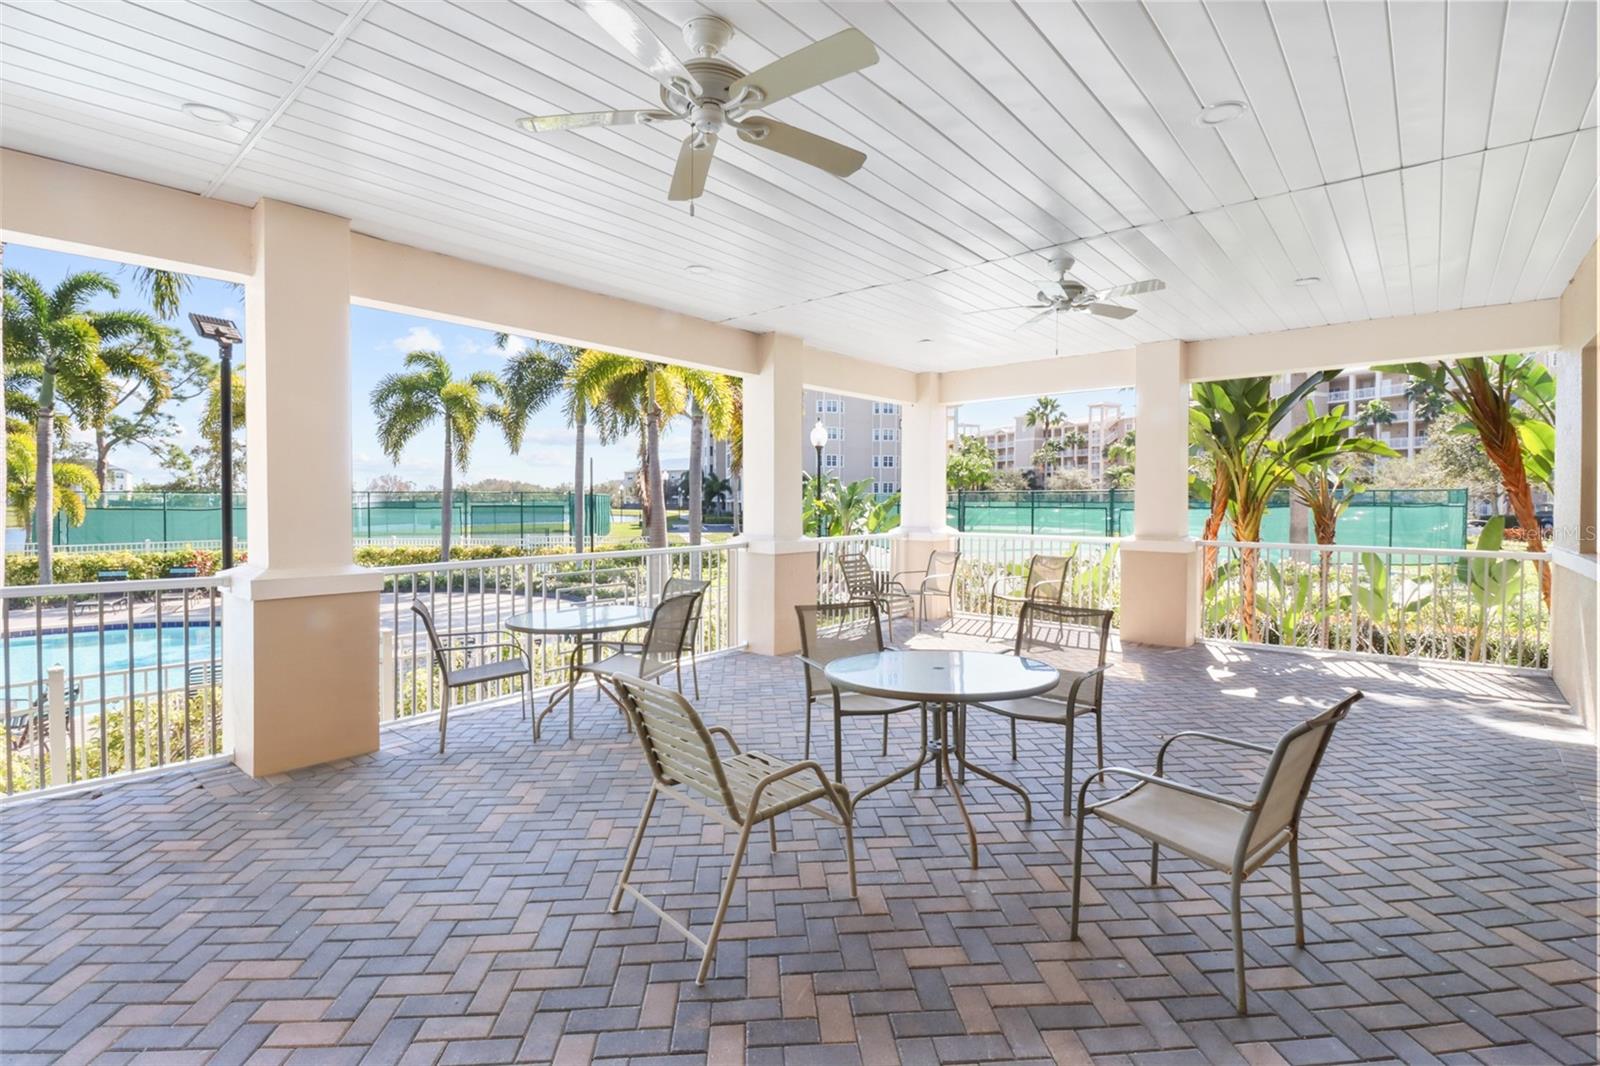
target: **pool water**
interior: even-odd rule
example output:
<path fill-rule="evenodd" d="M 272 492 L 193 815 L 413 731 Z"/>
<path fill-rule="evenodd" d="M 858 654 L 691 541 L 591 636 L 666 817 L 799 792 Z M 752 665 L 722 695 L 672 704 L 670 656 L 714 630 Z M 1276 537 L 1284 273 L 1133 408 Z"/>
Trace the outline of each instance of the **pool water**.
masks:
<path fill-rule="evenodd" d="M 162 687 L 169 693 L 182 690 L 186 684 L 185 649 L 189 666 L 200 666 L 221 655 L 221 628 L 208 622 L 192 622 L 187 625 L 177 624 L 132 629 L 108 627 L 103 634 L 91 625 L 75 628 L 70 641 L 67 632 L 48 632 L 41 637 L 13 635 L 6 645 L 7 675 L 0 675 L 0 683 L 6 686 L 6 704 L 14 710 L 38 697 L 41 679 L 54 664 L 67 668 L 68 686 L 80 685 L 77 705 L 98 702 L 102 694 L 114 700 L 128 693 L 130 666 L 133 674 L 133 689 L 136 695 L 153 695 Z M 161 668 L 157 670 L 158 652 Z"/>

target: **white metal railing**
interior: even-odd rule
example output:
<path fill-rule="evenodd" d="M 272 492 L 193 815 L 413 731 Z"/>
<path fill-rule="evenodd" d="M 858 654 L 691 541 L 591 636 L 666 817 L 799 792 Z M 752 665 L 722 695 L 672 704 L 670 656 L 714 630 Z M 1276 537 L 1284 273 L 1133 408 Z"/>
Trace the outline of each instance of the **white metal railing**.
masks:
<path fill-rule="evenodd" d="M 107 552 L 143 552 L 147 553 L 179 551 L 190 549 L 213 551 L 220 551 L 221 539 L 148 540 L 119 542 L 53 544 L 52 551 L 56 554 L 85 554 Z M 38 555 L 37 543 L 29 541 L 13 554 Z M 235 551 L 243 553 L 247 548 L 247 543 L 241 538 L 235 538 Z"/>
<path fill-rule="evenodd" d="M 1064 557 L 1068 562 L 1060 602 L 1073 606 L 1093 607 L 1120 612 L 1120 576 L 1119 541 L 1115 538 L 1063 535 L 1058 536 L 997 533 L 960 533 L 956 539 L 962 555 L 957 574 L 955 604 L 957 612 L 988 614 L 991 609 L 991 592 L 997 590 L 1015 592 L 1023 589 L 1031 559 L 1036 555 Z M 998 614 L 1015 613 L 1015 605 L 993 604 Z"/>
<path fill-rule="evenodd" d="M 216 577 L 24 586 L 0 589 L 0 693 L 5 705 L 3 791 L 12 796 L 227 754 L 229 741 L 221 729 L 221 616 L 219 592 L 228 578 Z"/>
<path fill-rule="evenodd" d="M 570 533 L 491 535 L 477 535 L 452 538 L 452 545 L 458 547 L 487 546 L 532 549 L 554 547 L 571 548 L 572 540 Z M 417 546 L 438 548 L 441 542 L 439 535 L 396 535 L 352 538 L 355 547 L 384 547 Z"/>
<path fill-rule="evenodd" d="M 1513 551 L 1442 550 L 1203 541 L 1202 625 L 1205 637 L 1405 657 L 1544 668 L 1549 666 L 1549 614 L 1541 590 L 1541 568 L 1548 566 L 1550 554 Z"/>
<path fill-rule="evenodd" d="M 569 650 L 553 639 L 541 641 L 507 631 L 504 621 L 513 614 L 585 602 L 608 602 L 653 605 L 670 578 L 683 577 L 705 582 L 695 654 L 701 655 L 742 645 L 737 618 L 738 561 L 746 546 L 742 540 L 714 544 L 590 553 L 573 553 L 369 568 L 386 578 L 380 602 L 380 713 L 385 721 L 439 710 L 443 685 L 424 627 L 410 605 L 416 599 L 427 605 L 441 635 L 474 637 L 486 646 L 482 654 L 511 655 L 511 648 L 487 648 L 492 642 L 514 640 L 530 658 L 533 688 L 549 686 L 565 681 Z M 452 705 L 514 696 L 522 682 L 501 680 L 452 694 Z M 475 661 L 470 651 L 463 654 L 463 666 Z"/>
<path fill-rule="evenodd" d="M 835 536 L 814 539 L 817 549 L 816 577 L 819 602 L 841 602 L 850 598 L 838 561 L 841 556 L 851 554 L 865 554 L 880 583 L 889 580 L 897 570 L 895 545 L 904 535 L 897 529 L 883 533 Z"/>

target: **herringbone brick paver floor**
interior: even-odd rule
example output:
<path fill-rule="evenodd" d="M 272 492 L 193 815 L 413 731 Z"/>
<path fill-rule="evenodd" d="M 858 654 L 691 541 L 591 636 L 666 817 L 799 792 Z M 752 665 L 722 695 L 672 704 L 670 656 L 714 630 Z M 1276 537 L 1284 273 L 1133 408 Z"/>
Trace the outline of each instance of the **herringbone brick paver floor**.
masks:
<path fill-rule="evenodd" d="M 1013 796 L 974 779 L 967 792 L 985 844 L 982 869 L 970 872 L 948 797 L 905 781 L 859 807 L 861 892 L 848 899 L 838 829 L 802 815 L 786 822 L 776 855 L 758 834 L 712 981 L 698 989 L 687 945 L 640 907 L 610 916 L 605 906 L 648 783 L 640 754 L 612 712 L 585 698 L 575 741 L 560 726 L 535 747 L 514 708 L 459 715 L 442 758 L 428 722 L 388 729 L 379 754 L 262 781 L 218 767 L 0 812 L 3 896 L 0 900 L 0 1056 L 5 1062 L 442 1063 L 610 1060 L 805 1063 L 1099 1060 L 1149 1062 L 1595 1062 L 1595 754 L 1545 678 L 1201 646 L 1181 651 L 1125 648 L 1108 686 L 1107 761 L 1149 769 L 1162 734 L 1198 727 L 1266 740 L 1353 685 L 1368 692 L 1332 746 L 1306 815 L 1307 948 L 1293 947 L 1286 872 L 1278 860 L 1248 884 L 1245 922 L 1254 1014 L 1233 1014 L 1225 882 L 1181 858 L 1166 859 L 1160 888 L 1142 883 L 1147 848 L 1097 825 L 1088 844 L 1084 941 L 1066 941 L 1070 837 L 1059 821 L 1060 735 L 1024 727 L 1019 761 L 1011 764 L 1002 722 L 973 716 L 973 756 L 1025 782 L 1040 801 L 1029 825 Z M 799 756 L 801 687 L 794 662 L 734 654 L 702 664 L 705 712 L 752 747 Z M 722 829 L 668 805 L 638 862 L 646 888 L 705 927 L 727 862 Z M 1255 758 L 1191 748 L 1171 768 L 1209 788 L 1247 788 Z M 847 772 L 857 781 L 885 767 L 871 723 L 851 726 Z M 891 735 L 901 758 L 915 738 L 909 717 Z M 916 638 L 979 645 L 976 636 Z M 1080 776 L 1093 756 L 1080 738 Z"/>

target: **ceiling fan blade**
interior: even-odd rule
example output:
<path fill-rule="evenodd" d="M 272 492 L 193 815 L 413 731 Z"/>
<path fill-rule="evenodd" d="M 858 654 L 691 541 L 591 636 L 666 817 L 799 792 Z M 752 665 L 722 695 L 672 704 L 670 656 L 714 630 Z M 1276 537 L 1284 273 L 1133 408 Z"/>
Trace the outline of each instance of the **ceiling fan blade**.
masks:
<path fill-rule="evenodd" d="M 1057 308 L 1053 305 L 1046 308 L 1022 323 L 1016 328 L 1021 329 L 1026 327 L 1047 317 L 1056 312 Z"/>
<path fill-rule="evenodd" d="M 686 85 L 698 96 L 702 91 L 700 84 L 667 47 L 644 23 L 626 0 L 580 0 L 582 8 L 603 29 L 647 72 L 665 87 L 676 88 L 675 82 Z"/>
<path fill-rule="evenodd" d="M 1156 279 L 1147 280 L 1115 286 L 1095 293 L 1096 299 L 1102 299 L 1139 294 L 1163 290 L 1167 287 L 1163 281 Z"/>
<path fill-rule="evenodd" d="M 705 135 L 701 147 L 696 148 L 696 142 L 702 138 L 692 132 L 682 143 L 676 167 L 672 179 L 668 196 L 669 201 L 693 200 L 699 197 L 703 192 L 716 143 L 716 135 Z"/>
<path fill-rule="evenodd" d="M 575 113 L 545 116 L 526 116 L 517 120 L 517 124 L 526 131 L 532 133 L 542 133 L 593 127 L 642 125 L 677 117 L 670 112 L 659 110 L 613 110 L 582 113 Z"/>
<path fill-rule="evenodd" d="M 1114 319 L 1124 319 L 1135 314 L 1137 309 L 1099 302 L 1079 305 L 1091 314 Z"/>
<path fill-rule="evenodd" d="M 730 99 L 736 98 L 746 86 L 758 88 L 761 92 L 760 102 L 752 106 L 763 106 L 876 63 L 879 57 L 870 39 L 853 27 L 806 46 L 734 81 L 730 88 Z"/>
<path fill-rule="evenodd" d="M 969 314 L 990 313 L 1023 309 L 1038 310 L 1042 308 L 1047 310 L 1053 308 L 1053 305 L 1030 304 L 1028 305 L 1014 305 L 1003 307 L 972 310 L 962 313 Z"/>
<path fill-rule="evenodd" d="M 740 139 L 748 143 L 771 150 L 819 168 L 841 177 L 847 177 L 856 172 L 866 160 L 866 155 L 855 149 L 818 135 L 766 118 L 751 118 L 737 131 Z"/>

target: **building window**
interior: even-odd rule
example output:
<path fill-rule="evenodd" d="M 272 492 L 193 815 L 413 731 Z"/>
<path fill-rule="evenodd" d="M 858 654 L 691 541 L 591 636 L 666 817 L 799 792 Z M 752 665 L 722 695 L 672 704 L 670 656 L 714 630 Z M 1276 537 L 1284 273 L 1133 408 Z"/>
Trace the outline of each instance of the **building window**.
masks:
<path fill-rule="evenodd" d="M 838 440 L 842 439 L 842 428 L 831 426 L 827 428 L 828 440 Z"/>
<path fill-rule="evenodd" d="M 878 415 L 892 415 L 898 413 L 898 405 L 891 403 L 874 401 L 872 408 L 873 414 Z"/>
<path fill-rule="evenodd" d="M 897 440 L 898 436 L 898 430 L 893 428 L 875 428 L 873 431 L 873 437 L 874 441 L 892 442 Z"/>
<path fill-rule="evenodd" d="M 828 454 L 824 456 L 824 468 L 835 469 L 840 466 L 840 456 L 836 454 Z"/>
<path fill-rule="evenodd" d="M 894 468 L 896 465 L 896 457 L 891 454 L 876 457 L 882 460 L 881 464 L 883 468 Z"/>

